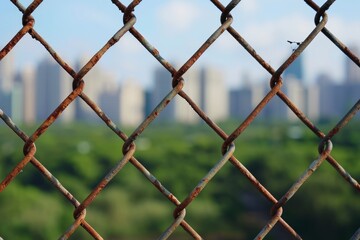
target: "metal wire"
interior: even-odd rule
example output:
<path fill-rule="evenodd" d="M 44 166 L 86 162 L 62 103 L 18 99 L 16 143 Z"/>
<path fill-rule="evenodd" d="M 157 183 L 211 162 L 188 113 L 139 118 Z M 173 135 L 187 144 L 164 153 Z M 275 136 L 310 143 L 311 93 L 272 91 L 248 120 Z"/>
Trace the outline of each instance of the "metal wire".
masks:
<path fill-rule="evenodd" d="M 75 207 L 74 214 L 74 221 L 63 233 L 60 239 L 67 239 L 80 227 L 84 228 L 94 239 L 104 239 L 96 232 L 96 226 L 91 226 L 86 220 L 86 210 L 98 196 L 103 188 L 122 170 L 125 165 L 131 164 L 163 195 L 174 204 L 174 222 L 162 233 L 158 239 L 167 239 L 180 225 L 191 236 L 195 239 L 203 239 L 195 229 L 186 222 L 186 208 L 192 203 L 211 180 L 228 161 L 272 204 L 271 214 L 267 223 L 254 239 L 263 239 L 273 228 L 278 223 L 296 239 L 303 239 L 282 217 L 284 205 L 296 194 L 298 190 L 326 160 L 356 191 L 360 192 L 360 184 L 330 155 L 333 147 L 331 140 L 354 116 L 360 110 L 360 100 L 357 101 L 349 111 L 327 134 L 318 129 L 306 116 L 287 96 L 281 89 L 284 83 L 281 75 L 302 53 L 308 46 L 321 32 L 360 68 L 360 59 L 333 34 L 326 27 L 328 17 L 326 12 L 336 0 L 328 0 L 321 6 L 310 0 L 305 0 L 306 4 L 316 12 L 314 19 L 315 27 L 278 69 L 275 69 L 260 56 L 232 25 L 233 18 L 231 12 L 239 4 L 241 0 L 232 0 L 225 6 L 218 0 L 209 1 L 219 10 L 220 25 L 214 32 L 199 48 L 178 70 L 162 57 L 158 50 L 146 40 L 136 28 L 136 16 L 132 13 L 142 0 L 134 0 L 127 6 L 117 0 L 110 0 L 123 16 L 124 24 L 84 66 L 77 72 L 59 56 L 35 29 L 35 18 L 31 15 L 41 4 L 42 0 L 35 0 L 26 8 L 15 0 L 10 0 L 23 14 L 22 20 L 23 26 L 18 32 L 5 46 L 0 52 L 0 62 L 16 46 L 23 37 L 27 34 L 40 43 L 56 61 L 73 79 L 73 90 L 42 123 L 30 136 L 21 130 L 16 125 L 0 107 L 0 117 L 17 136 L 24 141 L 24 157 L 5 178 L 0 184 L 0 194 L 16 177 L 26 165 L 31 164 Z M 143 132 L 175 98 L 183 98 L 206 124 L 223 140 L 222 151 L 223 156 L 193 189 L 182 202 L 172 193 L 151 173 L 135 158 L 136 152 L 136 140 Z M 113 132 L 124 141 L 123 148 L 123 156 L 104 177 L 82 202 L 78 201 L 44 165 L 34 156 L 36 152 L 36 142 L 59 117 L 66 108 L 77 98 L 82 99 Z M 125 34 L 132 34 L 138 41 L 172 76 L 172 89 L 167 95 L 129 136 L 120 130 L 99 106 L 82 91 L 86 83 L 82 80 L 86 75 L 112 46 L 122 39 Z M 202 55 L 218 38 L 226 30 L 252 58 L 271 75 L 269 82 L 271 89 L 240 125 L 228 135 L 206 115 L 204 111 L 187 95 L 183 88 L 186 83 L 184 75 Z M 319 155 L 279 200 L 275 198 L 247 168 L 234 155 L 235 146 L 234 142 L 256 118 L 271 99 L 276 97 L 280 98 L 295 114 L 320 140 L 319 148 Z M 360 239 L 360 227 L 354 234 L 351 239 Z"/>

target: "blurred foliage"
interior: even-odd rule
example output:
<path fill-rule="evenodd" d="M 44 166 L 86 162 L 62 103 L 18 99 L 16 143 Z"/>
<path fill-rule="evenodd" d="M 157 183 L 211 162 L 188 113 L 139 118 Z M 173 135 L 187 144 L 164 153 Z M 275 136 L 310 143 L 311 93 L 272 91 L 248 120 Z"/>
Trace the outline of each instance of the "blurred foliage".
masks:
<path fill-rule="evenodd" d="M 223 140 L 204 124 L 190 125 L 153 124 L 136 141 L 137 148 L 135 156 L 159 181 L 182 202 L 202 178 L 220 159 Z M 103 126 L 78 124 L 74 125 L 55 124 L 36 141 L 37 152 L 35 156 L 79 201 L 83 201 L 100 180 L 122 157 L 122 141 L 110 130 Z M 133 166 L 129 163 L 116 176 L 88 208 L 86 219 L 105 239 L 155 239 L 172 223 L 175 206 L 169 201 Z M 252 239 L 262 228 L 270 217 L 269 210 L 272 204 L 230 163 L 226 164 L 187 209 L 186 220 L 207 239 Z M 252 123 L 236 140 L 235 156 L 276 198 L 280 198 L 318 156 L 317 147 L 320 141 L 309 129 L 300 125 L 285 123 L 274 124 L 264 123 Z M 360 194 L 344 180 L 329 163 L 324 162 L 308 181 L 304 184 L 284 208 L 283 218 L 305 239 L 348 239 L 356 230 L 360 221 Z M 74 222 L 72 214 L 75 207 L 57 191 L 32 165 L 28 164 L 15 180 L 0 194 L 0 236 L 5 239 L 56 239 Z M 332 139 L 334 146 L 332 156 L 356 179 L 360 180 L 360 122 L 351 122 Z M 0 176 L 2 180 L 23 157 L 23 142 L 4 125 L 0 124 Z M 266 239 L 292 239 L 278 224 Z M 91 239 L 84 229 L 79 228 L 70 239 Z M 228 121 L 220 126 L 229 134 L 236 128 L 238 123 Z M 190 239 L 180 227 L 171 239 Z M 320 125 L 321 130 L 326 133 L 333 125 Z M 34 132 L 33 127 L 22 127 L 26 133 Z"/>

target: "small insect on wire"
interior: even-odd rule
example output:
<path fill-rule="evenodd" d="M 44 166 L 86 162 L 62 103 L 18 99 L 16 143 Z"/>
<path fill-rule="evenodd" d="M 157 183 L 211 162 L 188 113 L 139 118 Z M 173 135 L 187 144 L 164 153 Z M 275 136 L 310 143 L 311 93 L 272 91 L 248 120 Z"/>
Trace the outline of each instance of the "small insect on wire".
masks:
<path fill-rule="evenodd" d="M 294 43 L 295 44 L 298 46 L 303 42 L 301 42 L 287 40 L 287 42 L 291 44 L 292 47 Z M 292 49 L 293 53 L 297 48 L 297 47 L 294 48 L 293 46 Z"/>

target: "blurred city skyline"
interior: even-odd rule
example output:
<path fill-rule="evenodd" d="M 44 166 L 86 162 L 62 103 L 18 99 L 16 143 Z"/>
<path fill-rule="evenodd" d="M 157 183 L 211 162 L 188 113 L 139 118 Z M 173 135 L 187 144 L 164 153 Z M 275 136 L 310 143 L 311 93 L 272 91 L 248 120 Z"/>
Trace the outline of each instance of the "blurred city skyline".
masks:
<path fill-rule="evenodd" d="M 75 2 L 67 0 L 59 2 L 45 1 L 34 12 L 35 28 L 63 59 L 74 68 L 79 56 L 87 56 L 87 60 L 100 49 L 113 34 L 123 26 L 122 19 L 123 14 L 109 1 L 89 1 L 79 0 Z M 209 1 L 172 0 L 167 1 L 142 1 L 135 9 L 136 22 L 135 27 L 160 53 L 164 58 L 177 66 L 182 65 L 220 25 L 220 11 Z M 303 1 L 267 1 L 253 0 L 240 2 L 232 12 L 234 20 L 232 25 L 275 70 L 291 53 L 295 46 L 287 41 L 302 42 L 314 27 L 315 12 Z M 245 76 L 253 81 L 268 79 L 269 75 L 226 31 L 193 66 L 196 67 L 211 66 L 221 69 L 224 73 L 224 78 L 228 86 L 237 86 L 241 84 L 241 79 Z M 134 79 L 147 88 L 153 83 L 151 73 L 160 65 L 132 35 L 128 33 L 107 52 L 98 64 L 110 74 L 114 75 L 117 81 L 121 82 L 127 79 Z M 319 35 L 302 54 L 304 61 L 304 82 L 311 83 L 319 74 L 326 73 L 336 81 L 343 81 L 345 55 L 320 32 Z M 358 45 L 360 41 L 360 18 L 357 12 L 360 7 L 360 1 L 336 1 L 328 12 L 329 20 L 326 27 L 349 47 Z M 28 65 L 34 66 L 45 57 L 49 55 L 39 43 L 27 34 L 13 50 L 15 69 L 23 69 Z M 22 15 L 10 1 L 0 1 L 0 46 L 4 46 L 22 26 L 21 21 Z M 32 1 L 20 1 L 25 7 Z M 127 6 L 132 1 L 122 1 Z M 225 4 L 230 1 L 221 1 Z M 322 4 L 321 0 L 316 4 Z"/>
<path fill-rule="evenodd" d="M 37 64 L 35 68 L 27 68 L 23 71 L 14 71 L 13 66 L 14 59 L 8 58 L 0 62 L 0 108 L 17 122 L 31 124 L 41 121 L 47 118 L 72 90 L 72 79 L 52 58 L 45 58 Z M 128 126 L 135 126 L 141 123 L 145 117 L 149 115 L 171 90 L 171 75 L 164 67 L 160 66 L 149 73 L 152 79 L 152 87 L 145 87 L 132 79 L 119 83 L 114 75 L 99 67 L 93 69 L 84 77 L 85 85 L 83 92 L 95 103 L 115 122 Z M 282 90 L 299 109 L 313 121 L 336 119 L 350 109 L 359 100 L 360 86 L 360 68 L 348 59 L 344 59 L 345 70 L 342 82 L 336 82 L 330 74 L 320 74 L 314 83 L 309 84 L 305 83 L 303 56 L 299 56 L 285 71 L 283 75 L 284 83 Z M 184 74 L 185 84 L 182 90 L 215 122 L 224 121 L 231 119 L 244 119 L 260 102 L 270 90 L 268 81 L 256 82 L 246 78 L 244 86 L 228 88 L 223 69 L 210 66 L 192 67 Z M 177 95 L 157 117 L 157 121 L 180 122 L 190 124 L 197 123 L 201 120 L 185 100 Z M 289 121 L 299 121 L 294 113 L 278 98 L 274 97 L 259 115 L 259 119 Z M 79 121 L 84 122 L 95 122 L 99 121 L 90 107 L 78 98 L 61 116 L 61 120 L 67 122 Z M 75 65 L 75 71 L 79 70 L 88 60 L 80 58 Z"/>

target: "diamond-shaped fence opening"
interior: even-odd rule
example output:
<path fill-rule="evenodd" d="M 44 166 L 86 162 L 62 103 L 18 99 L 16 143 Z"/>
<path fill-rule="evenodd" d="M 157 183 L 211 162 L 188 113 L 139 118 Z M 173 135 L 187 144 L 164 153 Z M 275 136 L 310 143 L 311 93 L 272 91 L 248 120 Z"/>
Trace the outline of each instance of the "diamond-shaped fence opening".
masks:
<path fill-rule="evenodd" d="M 150 9 L 152 5 L 166 6 L 163 2 L 144 2 L 137 0 L 125 3 L 115 0 L 95 5 L 84 5 L 81 12 L 74 12 L 76 3 L 59 3 L 56 9 L 47 1 L 20 2 L 11 0 L 5 3 L 21 13 L 18 18 L 11 14 L 11 21 L 19 20 L 18 29 L 0 28 L 11 40 L 1 40 L 0 63 L 0 88 L 1 146 L 0 173 L 3 179 L 0 185 L 0 239 L 53 238 L 55 234 L 60 239 L 84 239 L 90 236 L 96 239 L 116 239 L 129 236 L 133 239 L 173 238 L 216 239 L 301 239 L 329 237 L 335 230 L 341 238 L 360 239 L 358 220 L 359 174 L 357 134 L 350 131 L 358 126 L 349 124 L 360 110 L 359 60 L 356 49 L 347 46 L 327 28 L 335 0 L 322 1 L 321 5 L 309 0 L 300 6 L 313 14 L 315 24 L 294 32 L 303 39 L 285 39 L 284 43 L 292 50 L 287 54 L 278 53 L 279 46 L 275 44 L 265 53 L 256 51 L 255 47 L 263 48 L 261 43 L 253 43 L 259 29 L 249 29 L 253 20 L 248 21 L 245 13 L 257 8 L 260 2 L 242 4 L 239 0 L 225 1 L 212 0 L 202 9 L 212 8 L 212 15 L 186 10 L 187 1 L 171 1 L 161 12 Z M 322 75 L 316 87 L 302 88 L 296 79 L 301 57 L 319 37 L 348 61 L 347 77 L 349 84 L 345 86 L 334 83 L 326 75 Z M 266 86 L 249 84 L 240 90 L 233 88 L 227 101 L 221 74 L 214 69 L 202 67 L 206 57 L 217 58 L 214 62 L 227 69 L 228 76 L 235 73 L 234 67 L 242 61 L 236 54 L 222 55 L 222 51 L 227 51 L 228 43 L 252 60 L 250 71 L 268 72 Z M 11 81 L 3 65 L 19 47 L 20 54 L 38 56 L 29 41 L 41 48 L 50 60 L 45 60 L 39 66 L 35 75 L 30 72 L 17 76 Z M 111 61 L 106 56 L 107 52 L 116 58 L 110 65 L 121 70 L 124 78 L 133 75 L 155 79 L 152 89 L 156 94 L 145 93 L 130 82 L 118 88 L 113 77 L 97 64 L 102 60 Z M 77 23 L 91 24 L 93 32 L 72 29 L 69 37 L 61 23 L 63 19 L 51 18 L 52 12 L 57 10 Z M 67 62 L 67 58 L 79 50 L 91 48 L 87 39 L 101 34 L 101 42 L 96 50 L 87 50 L 88 55 L 76 63 Z M 155 18 L 174 27 L 167 36 L 146 37 L 161 26 L 150 26 Z M 156 62 L 157 72 L 153 75 L 142 65 L 142 54 Z M 175 65 L 167 58 L 177 56 L 179 51 L 191 53 Z M 321 116 L 332 117 L 338 123 L 325 125 L 317 122 Z M 65 127 L 64 123 L 75 118 L 79 120 L 74 129 Z M 231 123 L 223 124 L 228 109 L 234 118 Z M 269 54 L 279 60 L 279 54 L 284 57 L 279 64 L 267 60 Z M 53 39 L 66 39 L 57 43 L 66 45 L 66 50 L 53 44 Z M 184 25 L 193 25 L 192 33 L 181 32 Z M 226 56 L 236 64 L 220 64 L 221 59 Z M 55 24 L 51 32 L 46 32 L 47 20 Z M 98 14 L 94 21 L 80 22 L 88 16 Z M 273 8 L 286 11 L 287 4 Z M 21 118 L 31 123 L 32 127 L 22 124 Z M 285 116 L 291 122 L 286 124 L 279 116 Z M 263 28 L 281 27 L 266 23 Z M 101 8 L 112 9 L 108 16 Z M 132 61 L 134 66 L 127 72 L 126 68 Z M 84 124 L 88 120 L 95 120 L 96 124 Z M 141 19 L 141 27 L 137 28 L 137 18 Z M 115 104 L 122 104 L 117 110 L 111 107 Z M 106 88 L 106 93 L 100 93 L 99 88 Z M 98 127 L 99 123 L 108 130 L 104 131 Z M 331 115 L 331 108 L 336 108 L 335 115 Z M 240 22 L 233 19 L 242 14 Z M 241 226 L 241 230 L 234 228 L 232 224 Z M 173 123 L 165 123 L 164 119 L 170 119 Z M 301 25 L 302 19 L 297 19 L 296 23 Z M 316 223 L 330 221 L 327 225 Z M 146 22 L 149 13 L 152 19 Z M 338 141 L 341 147 L 332 144 Z M 24 142 L 21 146 L 13 142 Z M 175 42 L 175 37 L 183 40 Z"/>

